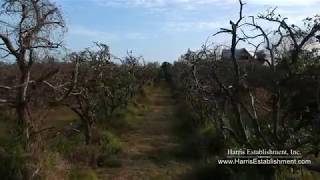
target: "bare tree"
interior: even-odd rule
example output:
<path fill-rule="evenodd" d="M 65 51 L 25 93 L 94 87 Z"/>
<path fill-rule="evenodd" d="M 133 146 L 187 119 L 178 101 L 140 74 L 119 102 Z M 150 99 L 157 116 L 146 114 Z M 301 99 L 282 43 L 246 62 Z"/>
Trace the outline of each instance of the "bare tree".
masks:
<path fill-rule="evenodd" d="M 246 39 L 250 44 L 249 39 L 256 39 L 260 37 L 262 37 L 262 42 L 257 46 L 260 46 L 260 44 L 265 44 L 265 47 L 268 52 L 270 56 L 270 63 L 269 60 L 266 61 L 271 69 L 273 73 L 276 73 L 276 63 L 275 52 L 276 50 L 282 42 L 285 37 L 282 33 L 280 28 L 282 27 L 280 25 L 277 30 L 273 32 L 267 32 L 262 26 L 258 25 L 255 19 L 255 17 L 251 16 L 251 23 L 247 23 L 245 24 L 254 28 L 253 31 L 258 31 L 258 34 L 254 36 L 249 36 L 244 33 L 243 33 Z M 272 100 L 273 118 L 272 116 L 273 122 L 273 132 L 275 139 L 278 139 L 278 126 L 280 115 L 279 116 L 280 106 L 280 91 L 279 82 L 275 80 L 273 83 L 273 96 Z M 278 35 L 279 39 L 274 44 L 272 41 L 270 35 L 274 36 Z"/>
<path fill-rule="evenodd" d="M 319 15 L 315 15 L 315 16 L 311 18 L 309 17 L 304 19 L 304 26 L 300 27 L 294 24 L 288 24 L 286 20 L 287 20 L 287 18 L 283 18 L 280 14 L 275 14 L 276 8 L 275 8 L 270 11 L 266 12 L 268 13 L 258 15 L 258 19 L 262 19 L 270 22 L 277 23 L 279 26 L 278 34 L 279 33 L 283 32 L 281 37 L 288 37 L 290 40 L 292 44 L 292 50 L 290 56 L 291 62 L 288 62 L 288 65 L 295 65 L 299 59 L 299 55 L 307 43 L 313 40 L 315 41 L 317 38 L 316 34 L 317 35 L 320 31 L 320 17 Z"/>
<path fill-rule="evenodd" d="M 280 113 L 281 111 L 280 101 L 282 93 L 280 84 L 284 83 L 291 78 L 295 70 L 290 67 L 295 66 L 304 47 L 315 38 L 320 29 L 319 22 L 319 16 L 305 19 L 304 24 L 306 28 L 299 27 L 295 25 L 289 25 L 285 22 L 287 18 L 283 18 L 279 15 L 275 15 L 275 9 L 267 13 L 267 15 L 260 15 L 256 18 L 250 16 L 251 22 L 242 23 L 243 19 L 242 11 L 244 3 L 240 0 L 239 3 L 240 4 L 239 17 L 236 22 L 230 21 L 231 27 L 230 29 L 223 28 L 213 35 L 215 36 L 222 33 L 226 33 L 231 34 L 232 39 L 231 46 L 231 57 L 233 64 L 234 77 L 235 81 L 230 89 L 221 81 L 213 68 L 213 77 L 231 100 L 234 107 L 238 123 L 238 126 L 241 130 L 241 136 L 245 141 L 243 142 L 248 142 L 245 128 L 245 124 L 242 119 L 243 114 L 252 120 L 257 137 L 261 138 L 266 146 L 276 146 L 280 142 L 278 134 L 279 128 L 279 124 L 283 121 Z M 273 139 L 268 139 L 262 132 L 260 125 L 256 104 L 257 99 L 252 92 L 253 89 L 246 84 L 246 77 L 245 73 L 241 74 L 241 70 L 235 55 L 235 51 L 238 44 L 241 41 L 247 42 L 255 47 L 255 55 L 260 46 L 264 44 L 270 56 L 270 63 L 268 60 L 267 62 L 271 70 L 275 74 L 278 72 L 277 67 L 278 64 L 275 55 L 277 49 L 287 37 L 293 43 L 292 45 L 290 57 L 291 61 L 288 65 L 288 73 L 284 79 L 275 78 L 272 82 L 272 119 L 273 129 L 272 128 Z M 257 23 L 255 19 L 264 20 L 271 22 L 278 23 L 278 29 L 269 32 Z M 247 106 L 248 102 L 244 103 L 243 96 L 239 94 L 240 89 L 245 89 L 250 100 Z M 254 27 L 250 34 L 255 34 L 249 36 L 243 31 L 242 26 Z M 255 39 L 262 38 L 262 41 L 257 44 L 251 43 L 250 39 Z M 277 41 L 271 41 L 273 37 L 277 37 Z M 256 33 L 252 33 L 254 30 Z"/>
<path fill-rule="evenodd" d="M 242 77 L 237 59 L 236 58 L 236 53 L 235 55 L 237 45 L 240 41 L 244 41 L 244 39 L 240 37 L 239 36 L 240 27 L 244 24 L 242 22 L 244 18 L 243 13 L 243 7 L 245 4 L 240 0 L 239 1 L 240 6 L 239 13 L 239 17 L 235 22 L 231 21 L 230 22 L 231 28 L 229 29 L 223 28 L 212 36 L 215 36 L 224 33 L 230 34 L 232 38 L 231 47 L 231 57 L 235 74 L 234 77 L 234 84 L 233 82 L 234 87 L 234 91 L 231 91 L 223 85 L 219 79 L 216 79 L 219 77 L 214 73 L 213 72 L 214 77 L 223 90 L 234 100 L 230 101 L 233 103 L 233 107 L 235 110 L 237 121 L 238 126 L 240 130 L 239 134 L 241 138 L 240 139 L 244 144 L 248 144 L 248 136 L 246 132 L 241 111 L 240 94 L 239 90 L 242 85 L 241 82 Z"/>
<path fill-rule="evenodd" d="M 270 56 L 270 62 L 267 61 L 270 68 L 273 73 L 278 73 L 277 65 L 280 63 L 287 65 L 288 73 L 285 78 L 281 79 L 274 79 L 273 82 L 272 108 L 273 120 L 273 133 L 276 140 L 279 140 L 278 134 L 279 128 L 280 118 L 280 105 L 281 89 L 280 84 L 283 84 L 291 78 L 295 74 L 299 58 L 302 53 L 303 49 L 307 45 L 312 41 L 316 40 L 316 35 L 320 30 L 320 19 L 318 15 L 317 15 L 312 18 L 306 18 L 304 21 L 304 27 L 300 27 L 296 25 L 290 25 L 286 22 L 287 18 L 284 18 L 280 15 L 275 13 L 276 8 L 270 10 L 265 14 L 261 14 L 256 18 L 252 16 L 251 18 L 251 22 L 245 24 L 254 28 L 253 31 L 257 31 L 259 33 L 254 36 L 247 36 L 244 32 L 246 40 L 251 39 L 256 39 L 262 36 L 263 40 L 261 43 L 265 44 L 265 47 L 268 52 Z M 280 62 L 277 62 L 276 53 L 281 45 L 290 42 L 289 47 L 289 57 L 291 61 L 289 63 L 287 57 L 279 57 Z M 278 27 L 276 30 L 268 32 L 261 26 L 256 22 L 256 19 L 276 23 Z M 277 37 L 277 40 L 273 42 L 271 38 Z"/>
<path fill-rule="evenodd" d="M 70 55 L 71 60 L 74 65 L 75 63 L 76 71 L 72 72 L 74 73 L 73 77 L 68 88 L 63 86 L 57 87 L 53 87 L 61 94 L 62 94 L 61 98 L 56 99 L 61 102 L 68 107 L 73 111 L 80 117 L 82 126 L 84 127 L 84 132 L 86 144 L 93 144 L 93 133 L 95 133 L 95 127 L 97 119 L 98 110 L 102 105 L 100 100 L 104 100 L 104 96 L 109 89 L 106 83 L 108 79 L 111 56 L 108 46 L 104 44 L 100 44 L 96 43 L 99 51 L 92 51 L 88 49 L 79 53 L 74 53 Z M 67 77 L 66 81 L 68 82 L 69 78 Z"/>
<path fill-rule="evenodd" d="M 30 139 L 30 135 L 32 131 L 33 119 L 29 109 L 30 95 L 29 90 L 31 84 L 38 84 L 48 77 L 52 76 L 55 72 L 50 72 L 37 80 L 31 79 L 31 69 L 35 62 L 36 53 L 42 50 L 47 49 L 57 48 L 61 46 L 60 38 L 63 33 L 65 25 L 62 15 L 58 7 L 53 3 L 48 0 L 4 0 L 1 5 L 0 24 L 0 38 L 2 42 L 0 45 L 1 55 L 15 60 L 15 62 L 18 68 L 18 80 L 13 84 L 6 86 L 0 86 L 0 88 L 15 93 L 15 98 L 5 98 L 0 99 L 0 102 L 15 106 L 17 117 L 17 122 L 20 128 L 21 133 L 25 139 L 27 144 Z"/>
<path fill-rule="evenodd" d="M 244 3 L 240 0 L 239 18 L 235 22 L 230 20 L 231 28 L 221 28 L 214 36 L 221 34 L 231 36 L 231 61 L 210 61 L 212 56 L 216 56 L 215 49 L 204 45 L 201 50 L 196 52 L 189 51 L 173 66 L 173 77 L 174 85 L 185 98 L 185 102 L 195 114 L 200 114 L 195 119 L 211 119 L 218 133 L 222 134 L 224 138 L 229 138 L 235 141 L 226 140 L 231 145 L 242 146 L 251 148 L 298 149 L 303 152 L 303 156 L 312 158 L 318 155 L 320 142 L 319 135 L 319 95 L 319 51 L 309 51 L 306 47 L 319 38 L 319 16 L 306 19 L 304 26 L 299 27 L 287 24 L 286 19 L 276 15 L 274 10 L 264 15 L 246 18 L 241 14 Z M 267 55 L 261 54 L 261 60 L 265 61 L 267 65 L 256 64 L 255 68 L 248 69 L 248 62 L 236 58 L 236 49 L 241 42 L 250 43 L 255 49 L 255 57 L 259 56 L 262 48 Z M 319 164 L 306 166 L 310 169 L 319 171 Z M 280 54 L 283 45 L 288 47 L 285 56 Z M 271 29 L 270 24 L 276 24 Z M 213 66 L 209 70 L 208 66 Z"/>

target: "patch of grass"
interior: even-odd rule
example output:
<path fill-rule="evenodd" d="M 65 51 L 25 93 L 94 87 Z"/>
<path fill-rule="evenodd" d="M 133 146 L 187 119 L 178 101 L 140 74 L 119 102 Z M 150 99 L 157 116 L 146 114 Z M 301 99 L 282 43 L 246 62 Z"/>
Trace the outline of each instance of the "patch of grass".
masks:
<path fill-rule="evenodd" d="M 153 91 L 148 89 L 148 88 L 143 88 L 139 90 L 137 94 L 133 99 L 134 102 L 137 103 L 150 102 L 149 98 L 148 98 L 150 91 Z"/>
<path fill-rule="evenodd" d="M 40 172 L 39 177 L 45 178 L 48 179 L 67 179 L 68 175 L 69 164 L 64 160 L 58 152 L 52 152 L 48 151 L 44 153 L 43 153 L 41 158 L 40 159 L 39 168 L 40 166 Z"/>
<path fill-rule="evenodd" d="M 175 114 L 174 126 L 176 134 L 183 139 L 185 139 L 185 136 L 187 136 L 196 129 L 195 118 L 196 118 L 195 114 L 191 111 L 189 106 L 183 103 L 177 103 L 177 108 Z"/>
<path fill-rule="evenodd" d="M 79 167 L 80 165 L 83 167 L 90 167 L 95 168 L 99 165 L 98 161 L 100 153 L 99 147 L 95 145 L 79 145 L 71 152 L 68 155 L 68 160 L 74 164 L 78 165 Z"/>
<path fill-rule="evenodd" d="M 101 145 L 100 147 L 103 154 L 116 154 L 121 152 L 123 148 L 123 145 L 119 138 L 117 137 L 109 131 L 102 131 L 101 134 Z"/>
<path fill-rule="evenodd" d="M 126 109 L 124 109 L 115 111 L 115 112 L 111 117 L 110 116 L 108 121 L 102 122 L 102 126 L 109 127 L 115 130 L 116 131 L 120 131 L 124 129 L 129 129 L 139 124 L 143 118 L 144 114 L 148 111 L 148 107 L 146 105 L 142 105 L 138 104 L 137 105 L 131 104 L 130 103 Z"/>
<path fill-rule="evenodd" d="M 99 148 L 100 148 L 100 154 L 97 161 L 98 161 L 98 166 L 119 167 L 122 165 L 121 162 L 118 157 L 118 154 L 122 152 L 123 150 L 123 144 L 118 137 L 113 134 L 109 131 L 104 130 L 100 132 L 101 136 L 101 144 Z"/>
<path fill-rule="evenodd" d="M 122 119 L 130 126 L 132 126 L 138 123 L 140 119 L 139 114 L 141 111 L 140 107 L 132 106 L 134 105 L 129 105 L 127 109 L 127 110 L 122 113 Z"/>
<path fill-rule="evenodd" d="M 201 156 L 201 152 L 200 147 L 201 143 L 199 141 L 198 130 L 195 124 L 195 117 L 191 110 L 189 112 L 189 107 L 185 104 L 181 102 L 177 104 L 177 107 L 174 118 L 176 118 L 172 120 L 174 123 L 174 131 L 176 135 L 180 140 L 181 144 L 179 148 L 177 150 L 177 155 L 179 158 L 190 159 L 198 158 Z"/>
<path fill-rule="evenodd" d="M 23 139 L 17 134 L 15 125 L 13 119 L 5 115 L 1 114 L 0 115 L 0 170 L 0 175 L 1 179 L 19 179 L 23 178 L 24 171 L 26 170 L 26 165 L 30 160 L 30 156 L 25 153 L 23 146 Z"/>
<path fill-rule="evenodd" d="M 77 134 L 70 137 L 66 137 L 62 135 L 58 136 L 57 137 L 51 146 L 53 150 L 58 152 L 64 155 L 67 155 L 74 151 L 75 148 L 80 145 L 83 144 L 84 140 L 84 138 L 82 134 Z"/>
<path fill-rule="evenodd" d="M 138 118 L 133 112 L 126 110 L 128 111 L 118 111 L 111 116 L 107 123 L 103 123 L 103 126 L 109 127 L 115 130 L 116 131 L 120 131 L 124 129 L 129 129 L 133 127 L 138 122 Z"/>
<path fill-rule="evenodd" d="M 22 144 L 19 140 L 14 138 L 9 135 L 6 140 L 7 141 L 3 142 L 3 147 L 0 146 L 0 177 L 5 180 L 8 179 L 18 179 L 23 177 L 23 171 L 25 170 L 26 166 L 25 167 L 27 160 L 28 162 L 28 158 L 25 154 L 21 144 Z"/>
<path fill-rule="evenodd" d="M 124 108 L 116 108 L 112 115 L 108 115 L 105 119 L 100 120 L 99 123 L 102 126 L 107 127 L 114 130 L 114 131 L 119 132 L 121 133 L 123 130 L 130 129 L 138 125 L 141 121 L 146 112 L 150 110 L 149 104 L 150 104 L 149 94 L 151 94 L 154 90 L 156 88 L 151 85 L 150 86 L 146 86 L 143 88 L 138 92 L 136 94 L 131 100 L 129 104 Z"/>
<path fill-rule="evenodd" d="M 72 168 L 69 173 L 69 180 L 98 180 L 98 178 L 95 172 L 91 169 Z"/>

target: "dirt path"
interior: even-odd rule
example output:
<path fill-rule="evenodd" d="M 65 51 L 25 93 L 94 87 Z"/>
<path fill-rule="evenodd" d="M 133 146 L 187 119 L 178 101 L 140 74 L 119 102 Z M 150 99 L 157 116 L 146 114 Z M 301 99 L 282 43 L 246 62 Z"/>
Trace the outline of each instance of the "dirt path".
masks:
<path fill-rule="evenodd" d="M 149 97 L 149 101 L 144 104 L 149 107 L 147 112 L 141 115 L 142 121 L 131 130 L 123 135 L 122 138 L 126 145 L 123 156 L 121 158 L 122 166 L 119 168 L 112 168 L 102 169 L 98 171 L 99 179 L 118 180 L 159 180 L 182 179 L 182 175 L 183 175 L 190 170 L 190 166 L 186 163 L 181 162 L 175 158 L 175 153 L 179 145 L 179 142 L 173 131 L 175 117 L 174 115 L 175 105 L 168 88 L 164 85 L 155 89 Z"/>

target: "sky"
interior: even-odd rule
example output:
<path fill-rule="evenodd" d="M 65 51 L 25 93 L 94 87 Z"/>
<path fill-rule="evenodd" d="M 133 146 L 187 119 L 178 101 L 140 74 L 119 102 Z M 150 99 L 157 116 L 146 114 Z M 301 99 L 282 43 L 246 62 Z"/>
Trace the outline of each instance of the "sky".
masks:
<path fill-rule="evenodd" d="M 67 26 L 68 31 L 65 35 L 65 46 L 71 51 L 78 51 L 88 47 L 92 47 L 94 42 L 100 42 L 109 45 L 113 54 L 120 57 L 125 56 L 127 51 L 132 51 L 136 55 L 144 57 L 146 61 L 167 61 L 171 62 L 176 60 L 189 48 L 193 50 L 199 49 L 206 39 L 222 27 L 229 27 L 229 20 L 238 18 L 239 0 L 54 0 L 58 6 L 62 9 Z M 243 0 L 246 4 L 244 8 L 244 16 L 256 15 L 260 12 L 265 12 L 266 9 L 273 7 L 278 7 L 278 12 L 289 18 L 288 21 L 293 23 L 300 22 L 303 18 L 317 14 L 320 14 L 320 0 Z M 226 37 L 220 36 L 213 40 L 220 43 L 228 43 Z"/>

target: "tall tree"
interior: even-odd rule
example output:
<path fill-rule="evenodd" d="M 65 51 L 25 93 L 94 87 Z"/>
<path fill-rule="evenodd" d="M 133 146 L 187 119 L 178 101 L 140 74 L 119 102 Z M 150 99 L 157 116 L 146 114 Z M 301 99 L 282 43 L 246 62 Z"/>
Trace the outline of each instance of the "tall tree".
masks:
<path fill-rule="evenodd" d="M 46 78 L 53 74 L 51 72 L 36 80 L 31 79 L 31 69 L 35 62 L 35 53 L 54 48 L 57 48 L 61 46 L 61 39 L 65 28 L 65 24 L 61 12 L 57 6 L 48 0 L 4 0 L 1 5 L 0 24 L 0 38 L 2 42 L 0 45 L 1 55 L 15 61 L 18 70 L 17 74 L 18 78 L 16 83 L 5 86 L 0 86 L 0 88 L 12 93 L 13 92 L 16 98 L 5 97 L 0 99 L 0 103 L 9 104 L 15 106 L 17 117 L 17 123 L 20 128 L 20 133 L 25 139 L 27 146 L 32 132 L 33 121 L 29 109 L 30 95 L 29 90 L 31 84 L 36 84 Z"/>

